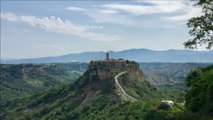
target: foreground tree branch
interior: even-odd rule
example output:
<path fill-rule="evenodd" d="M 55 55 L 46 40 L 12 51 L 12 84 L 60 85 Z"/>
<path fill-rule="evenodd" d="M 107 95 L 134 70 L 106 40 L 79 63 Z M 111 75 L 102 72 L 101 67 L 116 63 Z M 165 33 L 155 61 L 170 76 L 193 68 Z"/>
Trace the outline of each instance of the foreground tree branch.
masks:
<path fill-rule="evenodd" d="M 189 29 L 189 34 L 195 38 L 189 40 L 184 43 L 185 47 L 191 49 L 197 49 L 197 46 L 200 45 L 200 46 L 205 45 L 206 47 L 206 49 L 212 49 L 213 45 L 213 0 L 191 0 L 197 2 L 196 6 L 197 5 L 202 7 L 202 9 L 203 15 L 198 17 L 191 18 L 188 22 L 187 25 L 190 30 Z"/>

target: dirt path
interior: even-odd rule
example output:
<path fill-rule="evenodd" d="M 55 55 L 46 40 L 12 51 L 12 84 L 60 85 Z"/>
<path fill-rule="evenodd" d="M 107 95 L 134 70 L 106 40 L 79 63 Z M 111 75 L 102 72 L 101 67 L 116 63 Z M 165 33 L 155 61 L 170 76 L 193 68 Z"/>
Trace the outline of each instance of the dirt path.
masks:
<path fill-rule="evenodd" d="M 122 72 L 118 74 L 114 77 L 116 86 L 119 86 L 117 87 L 121 90 L 121 94 L 124 99 L 130 101 L 134 102 L 135 100 L 136 102 L 136 99 L 125 92 L 124 90 L 118 81 L 118 77 L 122 75 L 127 73 L 127 71 L 123 71 L 125 72 Z"/>

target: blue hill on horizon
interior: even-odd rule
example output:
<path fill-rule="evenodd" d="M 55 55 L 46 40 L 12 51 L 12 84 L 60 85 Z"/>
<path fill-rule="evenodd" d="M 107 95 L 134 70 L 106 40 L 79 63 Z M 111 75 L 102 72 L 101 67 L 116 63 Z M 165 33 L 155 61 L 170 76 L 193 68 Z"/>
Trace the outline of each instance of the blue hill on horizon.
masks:
<path fill-rule="evenodd" d="M 213 50 L 207 51 L 202 51 L 182 50 L 176 50 L 172 49 L 168 50 L 158 51 L 146 49 L 128 49 L 130 50 L 126 50 L 115 52 L 113 51 L 109 51 L 110 57 L 111 58 L 115 59 L 122 58 L 124 59 L 133 60 L 137 62 L 162 62 L 181 63 L 212 63 L 213 61 Z M 5 60 L 1 60 L 2 65 L 3 64 L 11 64 L 30 63 L 53 63 L 72 62 L 84 62 L 88 63 L 92 60 L 104 60 L 105 58 L 105 53 L 107 52 L 84 52 L 82 53 L 74 54 L 70 54 L 59 56 L 51 57 L 35 58 L 23 59 Z"/>

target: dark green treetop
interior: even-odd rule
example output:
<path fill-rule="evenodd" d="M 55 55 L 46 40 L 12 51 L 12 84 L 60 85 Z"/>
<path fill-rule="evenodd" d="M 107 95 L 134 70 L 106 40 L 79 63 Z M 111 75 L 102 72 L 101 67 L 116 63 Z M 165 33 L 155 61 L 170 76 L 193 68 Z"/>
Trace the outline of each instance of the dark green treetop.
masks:
<path fill-rule="evenodd" d="M 184 43 L 185 47 L 191 49 L 196 49 L 198 45 L 205 45 L 207 49 L 211 49 L 213 46 L 213 0 L 191 0 L 196 2 L 196 4 L 194 5 L 201 6 L 202 8 L 202 13 L 204 14 L 198 17 L 194 17 L 190 19 L 189 20 L 187 24 L 188 28 L 190 28 L 189 33 L 194 38 L 189 40 Z"/>

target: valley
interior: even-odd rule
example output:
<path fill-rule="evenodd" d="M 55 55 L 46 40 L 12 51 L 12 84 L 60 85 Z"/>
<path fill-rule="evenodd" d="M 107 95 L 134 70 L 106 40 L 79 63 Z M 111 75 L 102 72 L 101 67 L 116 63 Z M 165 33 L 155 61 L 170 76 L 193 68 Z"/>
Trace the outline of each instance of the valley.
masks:
<path fill-rule="evenodd" d="M 1 72 L 0 76 L 1 80 L 0 82 L 1 86 L 0 87 L 1 91 L 0 92 L 1 96 L 0 100 L 1 106 L 5 104 L 9 101 L 10 101 L 19 97 L 23 97 L 27 96 L 44 91 L 55 86 L 71 83 L 75 81 L 87 68 L 87 64 L 81 63 L 64 63 L 62 64 L 21 64 L 17 65 L 1 64 L 0 70 Z"/>
<path fill-rule="evenodd" d="M 40 92 L 57 85 L 70 83 L 76 80 L 86 71 L 88 67 L 88 63 L 53 63 L 49 64 L 25 64 L 13 65 L 1 64 L 1 105 L 6 104 L 7 100 L 11 100 L 20 97 L 24 97 L 24 96 Z M 185 80 L 189 72 L 193 69 L 199 67 L 205 67 L 211 64 L 197 63 L 139 63 L 141 71 L 143 69 L 145 80 L 154 85 L 172 88 L 185 89 Z"/>
<path fill-rule="evenodd" d="M 1 20 L 0 29 L 1 34 L 0 43 L 0 120 L 213 120 L 213 0 L 1 0 L 0 17 Z"/>
<path fill-rule="evenodd" d="M 0 116 L 3 120 L 22 119 L 83 119 L 83 120 L 104 118 L 109 119 L 118 118 L 122 119 L 126 118 L 141 119 L 147 119 L 152 114 L 162 114 L 158 112 L 152 113 L 155 107 L 159 105 L 161 100 L 168 99 L 178 103 L 172 109 L 178 111 L 178 115 L 184 109 L 181 103 L 185 94 L 186 87 L 185 80 L 190 71 L 196 68 L 209 66 L 211 64 L 195 63 L 137 63 L 133 61 L 123 60 L 116 60 L 91 61 L 89 64 L 85 63 L 68 63 L 34 64 L 20 64 L 16 65 L 2 64 L 1 67 L 1 112 Z M 8 115 L 13 114 L 13 117 Z M 163 113 L 164 115 L 170 113 Z M 145 114 L 140 114 L 142 112 Z"/>

